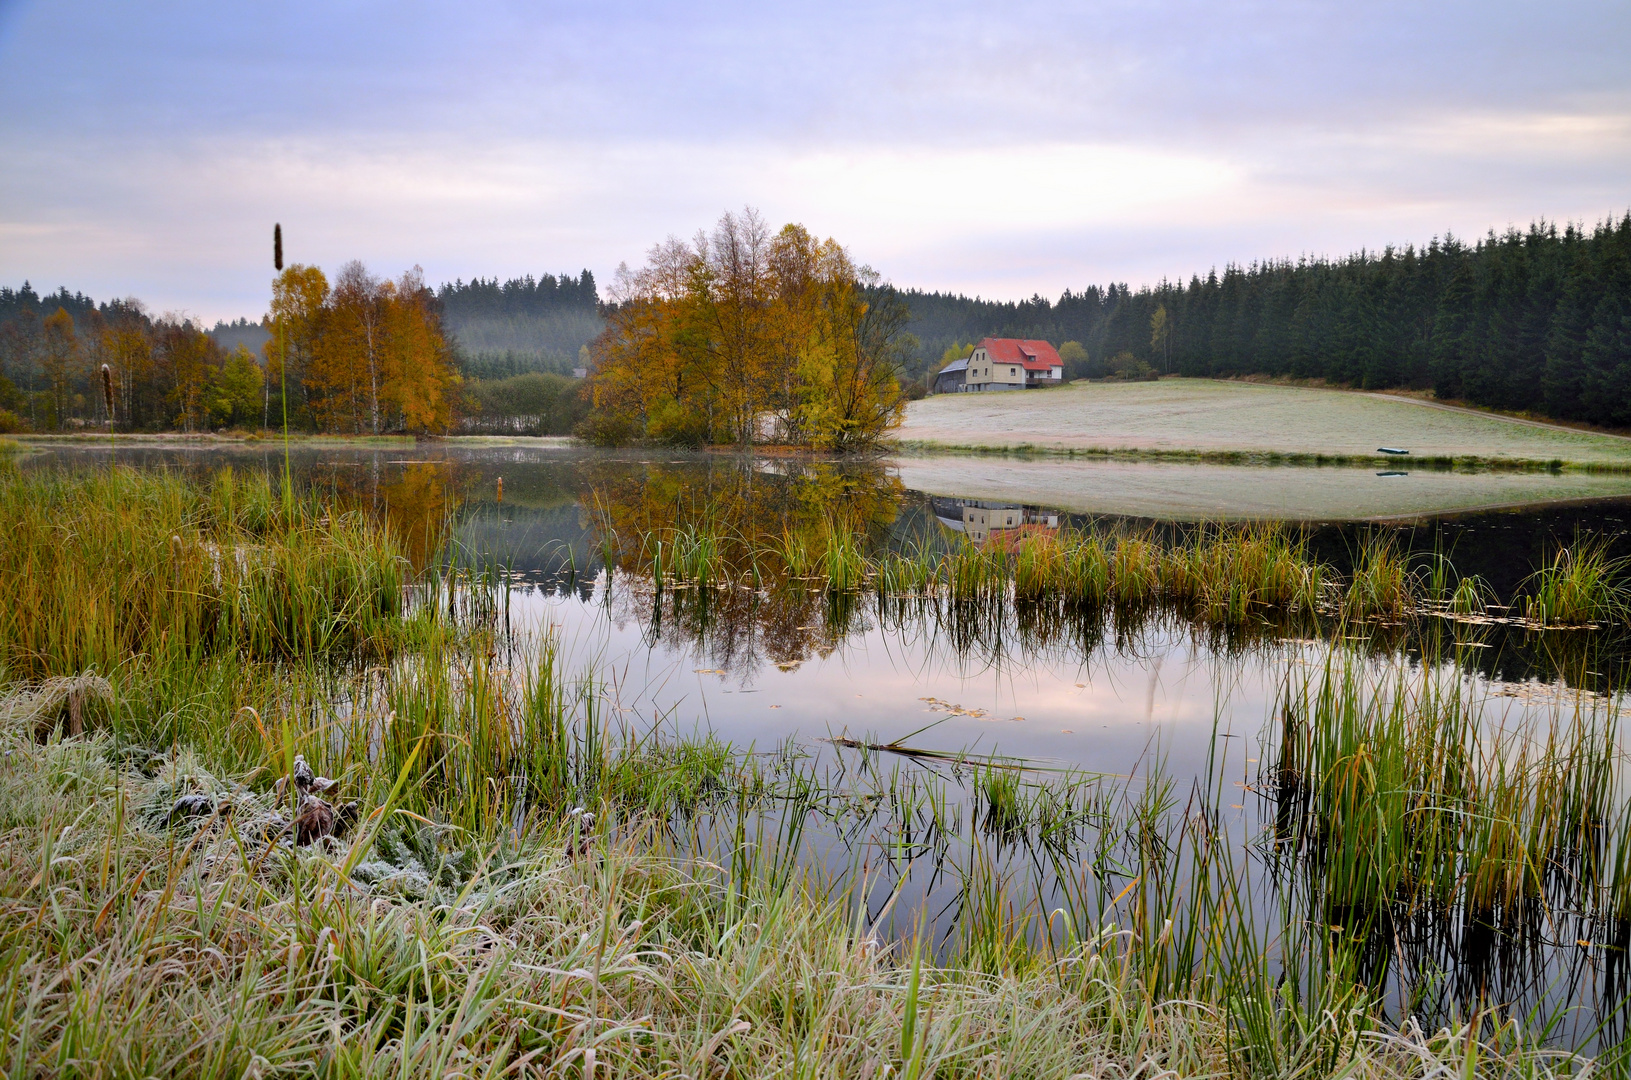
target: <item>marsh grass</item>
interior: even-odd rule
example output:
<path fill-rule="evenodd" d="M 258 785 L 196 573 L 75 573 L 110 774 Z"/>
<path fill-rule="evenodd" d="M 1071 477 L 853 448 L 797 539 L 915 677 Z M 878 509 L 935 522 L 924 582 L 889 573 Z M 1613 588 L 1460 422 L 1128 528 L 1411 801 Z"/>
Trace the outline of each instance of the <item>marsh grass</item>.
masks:
<path fill-rule="evenodd" d="M 1350 618 L 1394 620 L 1404 619 L 1416 610 L 1420 582 L 1416 572 L 1411 569 L 1408 556 L 1392 533 L 1374 533 L 1362 541 L 1353 559 L 1353 572 L 1342 599 L 1341 612 Z"/>
<path fill-rule="evenodd" d="M 1611 714 L 1558 715 L 1549 731 L 1490 728 L 1459 681 L 1375 681 L 1345 652 L 1286 686 L 1255 794 L 1272 844 L 1260 851 L 1228 824 L 1221 760 L 1198 790 L 1183 793 L 1157 766 L 1139 777 L 1048 775 L 999 763 L 925 759 L 884 769 L 881 751 L 835 775 L 792 751 L 757 754 L 631 722 L 594 670 L 570 671 L 555 637 L 521 640 L 504 630 L 505 577 L 452 563 L 415 580 L 384 531 L 315 503 L 285 504 L 262 479 L 221 476 L 207 485 L 120 474 L 32 479 L 0 496 L 26 522 L 5 569 L 44 567 L 51 544 L 135 581 L 98 585 L 85 570 L 67 583 L 126 602 L 103 620 L 94 655 L 55 627 L 67 587 L 8 575 L 7 660 L 14 681 L 87 659 L 106 665 L 113 716 L 77 737 L 19 721 L 0 729 L 0 1054 L 16 1075 L 442 1075 L 695 1076 L 1440 1075 L 1450 1071 L 1539 1076 L 1579 1071 L 1581 1060 L 1544 1049 L 1477 993 L 1445 999 L 1428 1034 L 1380 1015 L 1391 975 L 1424 1003 L 1444 971 L 1397 950 L 1398 926 L 1426 927 L 1442 958 L 1463 955 L 1479 919 L 1533 950 L 1535 919 L 1571 912 L 1565 931 L 1608 942 L 1631 907 L 1631 865 Z M 1027 602 L 1206 602 L 1205 575 L 1222 566 L 1260 591 L 1216 601 L 1221 611 L 1253 611 L 1311 588 L 1278 539 L 1193 535 L 1176 551 L 1147 536 L 1060 540 L 902 556 L 897 583 L 943 582 L 950 610 L 970 614 L 958 596 L 1006 603 L 1024 566 Z M 303 848 L 270 842 L 247 826 L 297 751 L 363 805 L 356 835 Z M 340 630 L 279 643 L 275 586 L 237 608 L 181 595 L 189 588 L 216 598 L 237 560 L 179 562 L 193 536 L 201 550 L 290 549 L 245 565 L 276 581 L 340 583 L 301 600 Z M 956 887 L 951 921 L 898 939 L 884 925 L 904 869 L 921 860 Z M 719 537 L 702 529 L 648 548 L 662 580 L 718 587 Z M 177 825 L 169 809 L 181 794 L 205 794 L 234 809 Z M 859 605 L 848 590 L 806 602 Z M 868 902 L 869 882 L 890 893 L 882 910 Z M 351 601 L 358 590 L 375 605 L 365 621 Z M 266 569 L 314 561 L 310 576 Z M 160 523 L 159 541 L 122 534 Z M 833 838 L 854 860 L 835 872 Z M 181 619 L 159 603 L 215 614 Z"/>
<path fill-rule="evenodd" d="M 19 1073 L 85 1075 L 307 1075 L 384 1078 L 465 1075 L 672 1076 L 1058 1076 L 1088 1074 L 1240 1075 L 1241 1038 L 1224 1013 L 1195 1000 L 1151 998 L 1127 955 L 1125 934 L 1107 929 L 1050 955 L 1024 944 L 1035 917 L 1009 904 L 991 860 L 976 853 L 966 943 L 955 966 L 934 962 L 922 935 L 897 947 L 879 944 L 846 905 L 823 898 L 816 880 L 781 875 L 746 853 L 730 867 L 662 856 L 661 835 L 637 819 L 599 822 L 587 835 L 589 857 L 562 857 L 579 836 L 562 823 L 514 839 L 426 829 L 398 813 L 381 827 L 369 860 L 338 849 L 264 850 L 221 820 L 176 837 L 143 825 L 142 805 L 179 787 L 228 784 L 183 752 L 152 776 L 121 766 L 104 738 L 47 743 L 15 742 L 0 775 L 4 841 L 0 1020 L 7 1065 Z M 1274 998 L 1285 1058 L 1306 1058 L 1297 1025 L 1340 1027 L 1347 1076 L 1418 1077 L 1431 1065 L 1457 1062 L 1477 1022 L 1428 1034 L 1382 1037 Z M 1480 1063 L 1549 1076 L 1553 1061 L 1513 1039 Z M 381 877 L 383 850 L 414 869 Z"/>
<path fill-rule="evenodd" d="M 959 603 L 1016 603 L 1085 609 L 1106 605 L 1125 611 L 1157 605 L 1172 609 L 1201 625 L 1239 628 L 1269 620 L 1288 623 L 1320 616 L 1352 628 L 1365 624 L 1402 624 L 1429 614 L 1484 619 L 1499 600 L 1483 580 L 1460 575 L 1445 553 L 1413 554 L 1397 532 L 1377 529 L 1356 543 L 1346 576 L 1310 553 L 1306 535 L 1283 523 L 1205 524 L 1179 530 L 1028 526 L 992 535 L 980 542 L 921 537 L 885 541 L 834 517 L 758 537 L 735 534 L 705 519 L 642 534 L 635 559 L 619 551 L 617 566 L 664 586 L 703 590 L 810 591 L 838 594 L 874 592 L 883 597 L 943 596 Z M 1631 560 L 1612 557 L 1606 544 L 1586 540 L 1563 550 L 1525 584 L 1526 625 L 1537 628 L 1631 620 Z M 607 531 L 601 547 L 613 558 Z"/>
<path fill-rule="evenodd" d="M 0 513 L 9 532 L 0 550 L 0 655 L 13 673 L 32 677 L 111 669 L 133 657 L 179 652 L 196 658 L 213 652 L 260 658 L 387 650 L 399 623 L 411 571 L 381 523 L 308 498 L 283 506 L 263 475 L 222 472 L 205 488 L 168 474 L 117 468 L 89 474 L 22 473 L 0 480 Z"/>
<path fill-rule="evenodd" d="M 901 551 L 887 551 L 877 561 L 874 568 L 876 589 L 882 597 L 911 597 L 927 595 L 934 592 L 940 577 L 941 566 L 940 559 L 926 543 L 914 542 Z"/>
<path fill-rule="evenodd" d="M 1606 538 L 1577 537 L 1571 545 L 1558 548 L 1551 560 L 1530 578 L 1524 604 L 1528 619 L 1543 625 L 1580 625 L 1611 621 L 1625 621 L 1631 614 L 1631 583 L 1628 579 L 1631 558 L 1612 556 Z"/>

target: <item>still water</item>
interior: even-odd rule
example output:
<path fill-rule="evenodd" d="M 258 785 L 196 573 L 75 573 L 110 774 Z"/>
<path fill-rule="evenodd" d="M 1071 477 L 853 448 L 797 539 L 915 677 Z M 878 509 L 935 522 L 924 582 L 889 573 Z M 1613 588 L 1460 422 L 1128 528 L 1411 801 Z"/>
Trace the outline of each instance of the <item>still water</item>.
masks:
<path fill-rule="evenodd" d="M 519 638 L 554 633 L 570 669 L 593 675 L 608 714 L 630 730 L 717 736 L 744 752 L 787 758 L 877 792 L 825 815 L 803 840 L 882 935 L 908 933 L 918 919 L 931 920 L 948 950 L 969 910 L 969 866 L 984 859 L 1012 907 L 1062 912 L 1088 929 L 1107 914 L 1106 896 L 1138 879 L 1137 868 L 1097 869 L 1097 903 L 1070 895 L 1079 852 L 1025 842 L 1023 830 L 992 828 L 979 791 L 981 762 L 1020 765 L 1019 775 L 1079 783 L 1098 777 L 1131 800 L 1155 777 L 1165 778 L 1175 815 L 1201 791 L 1215 812 L 1206 826 L 1251 852 L 1282 809 L 1264 775 L 1284 721 L 1286 694 L 1338 653 L 1372 673 L 1450 681 L 1477 702 L 1491 729 L 1543 728 L 1560 716 L 1616 709 L 1631 668 L 1624 627 L 1538 633 L 1511 626 L 1419 622 L 1333 631 L 1317 622 L 1215 629 L 1194 624 L 1172 611 L 1066 613 L 1001 602 L 981 606 L 753 586 L 752 566 L 733 564 L 729 589 L 657 589 L 649 577 L 606 566 L 608 543 L 703 524 L 751 552 L 816 523 L 840 523 L 873 551 L 933 551 L 1037 531 L 1089 526 L 1113 532 L 1177 534 L 1191 524 L 1121 512 L 1101 491 L 1101 514 L 992 497 L 989 466 L 899 464 L 663 452 L 613 453 L 571 448 L 428 444 L 381 451 L 299 449 L 291 459 L 300 483 L 386 515 L 418 561 L 499 567 L 508 583 L 503 619 Z M 1625 936 L 1585 910 L 1555 912 L 1533 941 L 1477 945 L 1477 928 L 1436 926 L 1418 942 L 1395 925 L 1381 959 L 1398 1013 L 1445 1016 L 1491 996 L 1558 1016 L 1557 1039 L 1588 1046 L 1618 1029 L 1621 965 L 1602 970 L 1575 942 Z M 1393 521 L 1297 521 L 1311 555 L 1345 574 L 1359 545 L 1378 528 L 1392 531 L 1423 567 L 1445 558 L 1509 603 L 1558 546 L 1601 535 L 1625 555 L 1631 501 L 1608 499 Z M 928 842 L 910 814 L 879 809 L 924 773 L 954 790 L 961 833 Z M 121 462 L 205 472 L 221 467 L 281 469 L 277 450 L 121 449 Z M 107 451 L 75 447 L 35 454 L 25 468 L 106 462 Z M 1266 905 L 1262 933 L 1274 938 L 1292 925 L 1273 913 L 1267 878 L 1251 885 Z M 956 488 L 962 474 L 981 476 L 979 498 Z M 695 825 L 703 840 L 731 826 L 713 818 Z M 1231 483 L 1271 483 L 1286 470 L 1266 470 Z M 450 512 L 457 523 L 450 551 L 437 528 Z M 910 488 L 903 479 L 933 475 L 934 489 Z M 1051 922 L 1030 936 L 1059 937 Z M 890 750 L 844 750 L 845 741 Z"/>

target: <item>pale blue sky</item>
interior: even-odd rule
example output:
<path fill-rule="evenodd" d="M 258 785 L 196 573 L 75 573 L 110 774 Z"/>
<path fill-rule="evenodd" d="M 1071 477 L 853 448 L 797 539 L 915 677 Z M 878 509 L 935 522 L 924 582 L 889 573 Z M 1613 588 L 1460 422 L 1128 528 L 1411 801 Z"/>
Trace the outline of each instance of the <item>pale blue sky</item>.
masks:
<path fill-rule="evenodd" d="M 1552 218 L 1593 220 L 1631 208 L 1631 3 L 889 3 L 726 4 L 114 3 L 0 1 L 0 282 L 126 296 L 211 319 L 264 311 L 272 221 L 284 222 L 290 257 L 331 267 L 354 256 L 389 274 L 420 263 L 431 280 L 592 268 L 601 279 L 670 233 L 685 236 L 744 203 L 839 239 L 896 283 L 1013 298 L 1116 280 L 1137 284 L 1263 257 L 1333 253 Z"/>

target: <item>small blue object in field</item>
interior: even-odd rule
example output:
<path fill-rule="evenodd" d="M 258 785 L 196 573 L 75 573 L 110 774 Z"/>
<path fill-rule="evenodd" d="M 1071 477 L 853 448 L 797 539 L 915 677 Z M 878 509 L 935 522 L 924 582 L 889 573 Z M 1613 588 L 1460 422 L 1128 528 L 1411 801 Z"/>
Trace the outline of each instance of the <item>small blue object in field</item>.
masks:
<path fill-rule="evenodd" d="M 1386 447 L 1379 447 L 1377 452 L 1392 455 L 1407 455 L 1411 452 L 1407 449 L 1403 449 Z"/>

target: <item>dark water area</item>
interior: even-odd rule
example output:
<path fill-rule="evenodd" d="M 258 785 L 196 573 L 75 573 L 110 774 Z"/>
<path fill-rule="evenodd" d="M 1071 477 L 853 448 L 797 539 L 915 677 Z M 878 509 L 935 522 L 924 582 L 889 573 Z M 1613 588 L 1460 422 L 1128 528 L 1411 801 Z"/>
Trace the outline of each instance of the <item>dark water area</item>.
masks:
<path fill-rule="evenodd" d="M 422 566 L 449 563 L 503 574 L 505 624 L 521 642 L 552 635 L 568 667 L 592 677 L 608 714 L 629 730 L 724 739 L 806 793 L 757 810 L 749 826 L 727 813 L 695 819 L 675 844 L 711 857 L 741 829 L 775 843 L 796 838 L 881 937 L 905 935 L 927 918 L 947 956 L 992 909 L 1063 913 L 1025 924 L 1033 942 L 1058 945 L 1131 918 L 1118 894 L 1149 877 L 1131 822 L 1160 817 L 1172 875 L 1183 876 L 1194 820 L 1229 841 L 1248 874 L 1263 942 L 1284 942 L 1306 928 L 1286 896 L 1315 892 L 1273 839 L 1286 823 L 1286 700 L 1336 669 L 1354 670 L 1384 695 L 1405 682 L 1441 685 L 1477 704 L 1479 724 L 1494 732 L 1556 729 L 1563 717 L 1615 716 L 1631 674 L 1631 635 L 1623 625 L 1553 632 L 1424 618 L 1397 625 L 1340 626 L 1312 617 L 1216 628 L 1169 608 L 1068 610 L 1005 600 L 984 604 L 750 585 L 752 551 L 823 523 L 845 529 L 870 552 L 934 552 L 1007 534 L 1075 528 L 1176 539 L 1198 526 L 1130 516 L 1091 516 L 905 488 L 886 462 L 424 444 L 383 450 L 296 449 L 290 457 L 298 485 L 385 516 Z M 1390 1016 L 1445 1019 L 1491 999 L 1557 1019 L 1555 1041 L 1585 1048 L 1618 1040 L 1631 926 L 1551 883 L 1546 918 L 1489 922 L 1461 912 L 1383 919 L 1362 943 L 1363 963 L 1378 966 Z M 1598 537 L 1617 556 L 1631 555 L 1631 500 L 1449 515 L 1401 524 L 1295 523 L 1310 556 L 1346 576 L 1360 547 L 1380 533 L 1395 538 L 1424 574 L 1441 556 L 1512 604 L 1559 547 Z M 624 560 L 607 573 L 609 542 L 628 553 L 638 536 L 704 526 L 729 540 L 723 560 L 736 584 L 718 589 L 662 589 Z M 281 471 L 279 449 L 121 449 L 120 462 L 206 474 L 223 466 Z M 32 456 L 24 468 L 102 467 L 108 451 L 75 447 Z M 1281 974 L 1295 982 L 1307 976 L 1288 959 Z"/>

